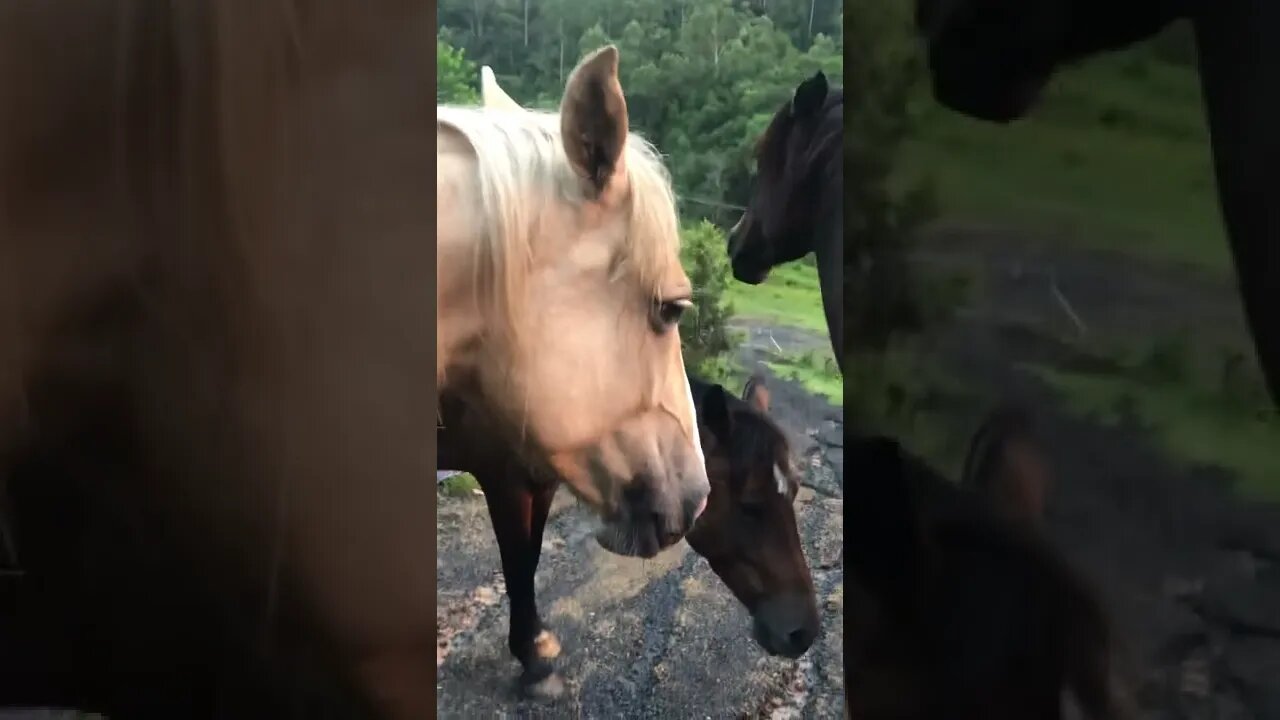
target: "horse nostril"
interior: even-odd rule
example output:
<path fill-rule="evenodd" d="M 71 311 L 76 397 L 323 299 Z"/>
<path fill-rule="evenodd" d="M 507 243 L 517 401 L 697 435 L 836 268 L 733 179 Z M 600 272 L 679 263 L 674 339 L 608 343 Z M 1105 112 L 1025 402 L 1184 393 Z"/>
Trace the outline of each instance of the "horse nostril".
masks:
<path fill-rule="evenodd" d="M 685 529 L 688 530 L 692 528 L 697 520 L 706 509 L 708 502 L 708 496 L 703 496 L 696 504 L 690 500 L 685 501 Z"/>
<path fill-rule="evenodd" d="M 665 517 L 659 513 L 655 512 L 651 514 L 651 520 L 654 530 L 655 537 L 658 541 L 661 547 L 666 547 L 674 544 L 680 540 L 682 536 L 681 533 L 671 530 Z"/>
<path fill-rule="evenodd" d="M 807 650 L 814 638 L 813 633 L 806 628 L 802 628 L 791 631 L 787 636 L 787 641 L 789 645 L 793 650 L 800 651 Z"/>

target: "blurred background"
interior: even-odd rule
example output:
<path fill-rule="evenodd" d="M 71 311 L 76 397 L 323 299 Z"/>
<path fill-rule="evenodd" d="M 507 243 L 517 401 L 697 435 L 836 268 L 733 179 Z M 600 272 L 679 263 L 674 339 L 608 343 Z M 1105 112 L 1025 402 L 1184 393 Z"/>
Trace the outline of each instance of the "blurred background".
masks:
<path fill-rule="evenodd" d="M 1047 509 L 1049 533 L 1102 590 L 1129 655 L 1144 718 L 1280 718 L 1280 518 L 1280 419 L 1268 401 L 1243 319 L 1218 208 L 1191 28 L 1179 22 L 1153 40 L 1061 71 L 1030 118 L 1003 127 L 967 119 L 936 104 L 930 92 L 908 2 L 874 1 L 848 4 L 846 170 L 852 196 L 846 210 L 847 252 L 867 260 L 868 271 L 847 276 L 846 302 L 859 318 L 856 359 L 846 383 L 846 411 L 853 425 L 892 434 L 957 478 L 968 438 L 982 414 L 999 400 L 1011 399 L 1034 411 L 1057 476 Z"/>

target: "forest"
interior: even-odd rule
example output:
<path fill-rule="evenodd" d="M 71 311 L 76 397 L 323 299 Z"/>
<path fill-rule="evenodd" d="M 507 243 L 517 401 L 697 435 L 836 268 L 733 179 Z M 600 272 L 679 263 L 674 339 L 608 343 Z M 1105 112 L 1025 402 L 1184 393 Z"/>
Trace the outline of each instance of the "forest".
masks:
<path fill-rule="evenodd" d="M 748 191 L 752 164 L 751 147 L 771 116 L 800 81 L 820 68 L 834 85 L 843 84 L 842 4 L 836 0 L 639 0 L 623 3 L 595 0 L 444 0 L 438 5 L 439 103 L 459 103 L 473 100 L 480 65 L 491 65 L 502 87 L 522 104 L 551 109 L 558 103 L 568 73 L 584 54 L 612 42 L 621 52 L 621 80 L 626 93 L 632 126 L 666 154 L 679 196 L 685 200 L 680 212 L 689 222 L 704 218 L 731 225 L 737 215 L 720 204 L 742 205 Z"/>

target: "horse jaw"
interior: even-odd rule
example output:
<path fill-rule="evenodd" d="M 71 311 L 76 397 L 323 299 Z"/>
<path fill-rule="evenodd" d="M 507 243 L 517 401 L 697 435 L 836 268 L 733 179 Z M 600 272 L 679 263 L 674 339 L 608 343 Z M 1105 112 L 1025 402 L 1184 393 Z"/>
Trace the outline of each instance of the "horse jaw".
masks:
<path fill-rule="evenodd" d="M 523 111 L 524 109 L 505 92 L 498 84 L 495 75 L 490 66 L 485 65 L 481 69 L 481 86 L 482 106 L 487 109 L 491 109 L 511 111 Z"/>

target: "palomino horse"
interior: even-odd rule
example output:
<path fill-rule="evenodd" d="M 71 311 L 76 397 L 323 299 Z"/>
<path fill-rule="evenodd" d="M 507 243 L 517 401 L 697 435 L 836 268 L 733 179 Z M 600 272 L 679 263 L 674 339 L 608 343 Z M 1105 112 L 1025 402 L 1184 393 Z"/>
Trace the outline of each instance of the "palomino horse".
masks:
<path fill-rule="evenodd" d="M 654 148 L 629 130 L 626 105 L 618 79 L 618 51 L 610 45 L 587 56 L 570 75 L 558 115 L 523 110 L 501 91 L 485 68 L 486 108 L 438 108 L 437 241 L 437 379 L 449 391 L 492 407 L 495 432 L 531 466 L 553 471 L 606 520 L 598 540 L 610 551 L 648 557 L 682 538 L 706 503 L 708 484 L 676 326 L 693 290 L 680 264 L 678 224 L 671 181 Z"/>
<path fill-rule="evenodd" d="M 1188 19 L 1193 24 L 1221 207 L 1246 317 L 1274 405 L 1280 406 L 1280 242 L 1280 186 L 1275 175 L 1280 160 L 1280 46 L 1280 3 L 1245 0 L 1032 0 L 998 3 L 985 0 L 917 0 L 917 23 L 927 39 L 934 94 L 940 103 L 975 118 L 1005 123 L 1030 113 L 1043 87 L 1059 68 L 1085 57 L 1129 45 L 1155 35 L 1175 19 Z"/>
<path fill-rule="evenodd" d="M 844 283 L 843 208 L 843 89 L 829 87 L 825 76 L 820 71 L 797 87 L 792 99 L 779 108 L 757 145 L 757 173 L 746 211 L 730 233 L 728 250 L 735 279 L 753 285 L 763 282 L 772 268 L 814 252 L 818 267 L 822 300 L 832 346 L 839 368 L 844 369 L 843 287 Z"/>
<path fill-rule="evenodd" d="M 432 383 L 421 374 L 433 353 L 431 298 L 421 290 L 432 263 L 432 207 L 422 196 L 432 169 L 432 9 L 417 1 L 261 0 L 243 3 L 208 0 L 44 0 L 0 3 L 0 477 L 17 568 L 0 574 L 0 705 L 72 705 L 118 717 L 429 717 L 433 711 L 434 576 L 419 554 L 433 542 L 430 428 L 434 422 Z"/>
<path fill-rule="evenodd" d="M 997 410 L 974 435 L 961 484 L 954 484 L 888 438 L 862 438 L 853 442 L 852 466 L 858 469 L 846 499 L 852 515 L 846 524 L 846 565 L 850 582 L 846 655 L 850 717 L 879 720 L 980 720 L 1061 719 L 1067 692 L 1089 720 L 1112 720 L 1127 716 L 1131 703 L 1113 678 L 1113 648 L 1109 620 L 1091 588 L 1041 534 L 1039 522 L 1048 469 L 1021 411 Z"/>
<path fill-rule="evenodd" d="M 692 548 L 702 556 L 753 616 L 753 637 L 769 653 L 798 658 L 817 637 L 820 621 L 814 587 L 799 536 L 793 503 L 798 486 L 786 436 L 767 418 L 767 391 L 758 379 L 747 387 L 745 402 L 727 395 L 721 386 L 689 378 L 698 410 L 711 487 L 707 509 L 686 537 Z M 509 649 L 522 666 L 521 685 L 527 693 L 544 698 L 560 695 L 563 685 L 552 663 L 561 650 L 556 637 L 544 626 L 537 609 L 534 580 L 542 543 L 542 534 L 557 482 L 531 474 L 514 455 L 489 442 L 487 417 L 481 409 L 445 400 L 445 426 L 438 434 L 441 465 L 473 472 L 484 489 L 501 556 L 507 591 L 511 603 Z"/>

